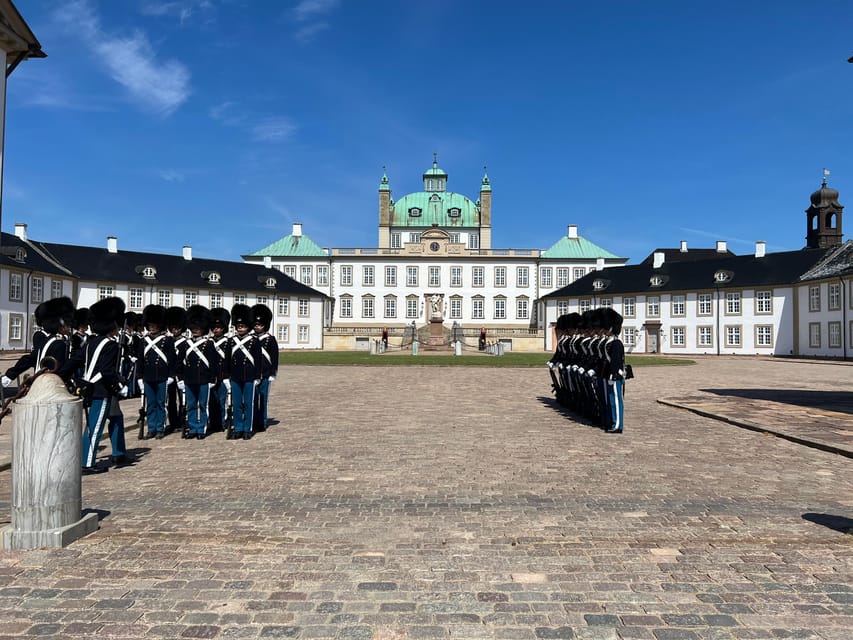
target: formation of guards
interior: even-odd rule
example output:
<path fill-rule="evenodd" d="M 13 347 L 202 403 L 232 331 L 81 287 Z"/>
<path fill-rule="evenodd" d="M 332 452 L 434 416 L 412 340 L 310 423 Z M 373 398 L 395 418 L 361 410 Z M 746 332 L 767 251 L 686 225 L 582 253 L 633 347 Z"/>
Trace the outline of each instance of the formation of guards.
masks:
<path fill-rule="evenodd" d="M 622 315 L 610 308 L 599 308 L 579 314 L 575 313 L 566 314 L 559 317 L 555 326 L 557 342 L 556 350 L 548 364 L 553 390 L 560 404 L 609 433 L 622 433 L 624 425 L 624 383 L 632 374 L 630 367 L 625 363 L 624 345 L 619 337 L 622 325 Z"/>
<path fill-rule="evenodd" d="M 225 431 L 228 439 L 247 440 L 270 424 L 268 408 L 270 383 L 276 379 L 278 364 L 278 343 L 269 332 L 273 314 L 266 305 L 235 304 L 231 310 L 193 305 L 187 309 L 150 304 L 139 314 L 127 312 L 121 298 L 111 297 L 98 301 L 89 308 L 75 309 L 71 299 L 63 297 L 41 303 L 34 312 L 37 328 L 32 341 L 33 348 L 4 373 L 0 382 L 5 389 L 29 369 L 56 372 L 83 401 L 85 418 L 82 440 L 82 466 L 84 475 L 107 470 L 95 465 L 98 444 L 105 429 L 110 436 L 112 465 L 122 467 L 137 462 L 126 450 L 124 417 L 119 403 L 122 399 L 139 397 L 138 435 L 139 439 L 161 439 L 173 431 L 185 438 L 202 440 L 212 433 Z"/>

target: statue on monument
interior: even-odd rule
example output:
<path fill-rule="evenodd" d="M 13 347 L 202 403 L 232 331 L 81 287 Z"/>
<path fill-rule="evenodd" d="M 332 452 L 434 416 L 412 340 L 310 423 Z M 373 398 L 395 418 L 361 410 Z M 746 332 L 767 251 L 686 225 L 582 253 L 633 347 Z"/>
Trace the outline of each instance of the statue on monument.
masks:
<path fill-rule="evenodd" d="M 432 317 L 441 317 L 441 296 L 437 294 L 432 294 L 430 298 L 431 313 Z"/>

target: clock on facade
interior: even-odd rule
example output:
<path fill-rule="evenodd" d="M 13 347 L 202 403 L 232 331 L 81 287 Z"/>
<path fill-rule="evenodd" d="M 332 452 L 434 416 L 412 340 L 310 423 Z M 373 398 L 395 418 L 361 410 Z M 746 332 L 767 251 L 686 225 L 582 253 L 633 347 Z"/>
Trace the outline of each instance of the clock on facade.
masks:
<path fill-rule="evenodd" d="M 439 243 L 437 242 L 432 242 L 430 245 L 430 250 L 433 251 L 438 251 L 440 247 Z"/>

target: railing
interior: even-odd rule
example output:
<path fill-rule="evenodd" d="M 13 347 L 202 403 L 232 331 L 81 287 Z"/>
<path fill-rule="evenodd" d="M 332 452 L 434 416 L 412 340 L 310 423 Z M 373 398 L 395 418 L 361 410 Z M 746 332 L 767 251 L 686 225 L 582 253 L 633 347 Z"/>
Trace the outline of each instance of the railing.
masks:
<path fill-rule="evenodd" d="M 526 257 L 539 257 L 543 251 L 536 249 L 471 249 L 449 245 L 448 254 L 453 255 L 482 256 L 496 256 L 505 257 L 509 256 Z M 331 248 L 328 253 L 333 256 L 374 255 L 391 255 L 422 254 L 421 245 L 416 245 L 418 249 L 390 248 Z"/>

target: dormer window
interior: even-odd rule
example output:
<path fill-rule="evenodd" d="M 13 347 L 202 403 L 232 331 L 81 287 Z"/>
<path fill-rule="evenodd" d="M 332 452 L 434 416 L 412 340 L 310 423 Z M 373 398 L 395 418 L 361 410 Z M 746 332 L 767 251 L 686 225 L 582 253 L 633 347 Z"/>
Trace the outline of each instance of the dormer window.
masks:
<path fill-rule="evenodd" d="M 277 280 L 273 277 L 267 277 L 264 283 L 264 286 L 269 289 L 274 289 L 276 288 Z"/>
<path fill-rule="evenodd" d="M 409 216 L 412 217 L 419 217 L 422 215 L 422 211 L 420 208 L 416 207 L 412 207 L 410 208 L 409 209 Z"/>
<path fill-rule="evenodd" d="M 448 216 L 452 218 L 456 218 L 461 216 L 461 211 L 458 207 L 455 207 L 448 209 Z"/>
<path fill-rule="evenodd" d="M 217 285 L 221 283 L 221 278 L 219 273 L 215 271 L 205 271 L 201 273 L 201 277 L 207 281 L 211 285 Z"/>
<path fill-rule="evenodd" d="M 16 248 L 14 260 L 21 263 L 25 262 L 27 256 L 27 252 L 24 248 L 20 246 Z"/>
<path fill-rule="evenodd" d="M 155 267 L 151 265 L 140 265 L 135 268 L 136 273 L 140 275 L 147 280 L 152 280 L 156 279 L 157 271 Z"/>
<path fill-rule="evenodd" d="M 714 282 L 718 284 L 726 283 L 732 280 L 734 274 L 730 271 L 724 270 L 720 270 L 714 273 Z"/>
<path fill-rule="evenodd" d="M 610 282 L 604 279 L 595 279 L 592 284 L 594 291 L 601 291 L 605 290 L 608 286 Z"/>
<path fill-rule="evenodd" d="M 650 287 L 654 288 L 663 286 L 668 280 L 668 276 L 664 275 L 653 275 L 649 281 Z"/>

